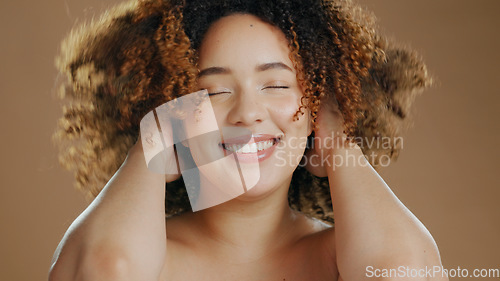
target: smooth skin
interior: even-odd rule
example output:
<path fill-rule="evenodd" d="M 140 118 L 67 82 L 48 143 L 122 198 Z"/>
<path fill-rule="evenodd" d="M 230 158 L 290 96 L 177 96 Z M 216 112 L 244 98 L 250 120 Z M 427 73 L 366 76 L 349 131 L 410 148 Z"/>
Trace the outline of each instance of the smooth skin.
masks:
<path fill-rule="evenodd" d="M 334 228 L 292 210 L 288 205 L 287 194 L 292 174 L 303 156 L 305 139 L 312 131 L 309 111 L 294 122 L 293 115 L 299 107 L 302 91 L 296 80 L 296 72 L 290 59 L 287 41 L 280 30 L 251 15 L 236 14 L 222 18 L 212 25 L 205 36 L 200 50 L 199 65 L 201 72 L 206 74 L 199 77 L 199 89 L 208 89 L 219 126 L 241 126 L 255 133 L 278 134 L 285 136 L 273 155 L 261 163 L 261 174 L 258 184 L 247 193 L 225 203 L 194 213 L 187 213 L 164 220 L 164 185 L 177 177 L 153 174 L 146 168 L 141 140 L 132 147 L 124 163 L 98 196 L 70 227 L 56 250 L 49 280 L 311 280 L 427 280 L 427 278 L 366 278 L 366 267 L 393 268 L 404 266 L 417 269 L 441 265 L 439 253 L 431 235 L 418 219 L 401 203 L 372 167 L 364 159 L 359 147 L 345 144 L 341 135 L 342 119 L 332 100 L 319 111 L 317 141 L 325 140 L 333 133 L 340 137 L 338 142 L 308 152 L 307 157 L 318 155 L 333 157 L 352 155 L 361 160 L 360 165 L 310 165 L 307 169 L 319 176 L 328 176 L 334 208 L 336 224 Z M 284 155 L 287 161 L 285 166 L 280 164 Z M 445 277 L 430 280 L 447 280 Z M 202 71 L 211 68 L 217 71 Z"/>

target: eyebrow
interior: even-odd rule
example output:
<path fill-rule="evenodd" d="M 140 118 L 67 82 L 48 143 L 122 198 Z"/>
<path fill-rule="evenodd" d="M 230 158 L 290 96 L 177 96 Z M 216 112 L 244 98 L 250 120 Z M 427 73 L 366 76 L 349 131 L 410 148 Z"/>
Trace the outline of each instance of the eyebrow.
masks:
<path fill-rule="evenodd" d="M 281 62 L 273 62 L 271 63 L 267 63 L 260 65 L 256 67 L 256 70 L 260 72 L 272 69 L 281 69 L 288 70 L 292 72 L 294 71 L 291 68 L 285 64 Z"/>
<path fill-rule="evenodd" d="M 227 74 L 231 72 L 229 69 L 222 67 L 210 67 L 205 69 L 204 69 L 199 72 L 198 77 L 199 78 L 203 76 L 221 74 Z"/>
<path fill-rule="evenodd" d="M 256 67 L 256 71 L 260 72 L 269 70 L 274 69 L 280 69 L 287 70 L 293 72 L 293 71 L 290 67 L 285 64 L 281 62 L 270 62 L 272 63 L 267 63 L 259 65 Z M 198 77 L 199 78 L 203 76 L 214 75 L 223 74 L 227 74 L 231 73 L 231 70 L 227 68 L 221 67 L 209 67 L 205 69 L 204 69 L 199 72 Z"/>

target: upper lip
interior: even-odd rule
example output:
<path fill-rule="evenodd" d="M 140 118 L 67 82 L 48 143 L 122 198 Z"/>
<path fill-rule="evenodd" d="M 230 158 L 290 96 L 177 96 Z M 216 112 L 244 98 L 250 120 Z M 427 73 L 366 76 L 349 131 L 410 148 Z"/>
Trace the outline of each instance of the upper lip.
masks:
<path fill-rule="evenodd" d="M 268 134 L 253 134 L 251 135 L 246 135 L 228 138 L 224 138 L 222 142 L 222 144 L 247 144 L 260 142 L 262 141 L 273 140 L 277 141 L 281 139 L 281 136 L 279 136 Z"/>

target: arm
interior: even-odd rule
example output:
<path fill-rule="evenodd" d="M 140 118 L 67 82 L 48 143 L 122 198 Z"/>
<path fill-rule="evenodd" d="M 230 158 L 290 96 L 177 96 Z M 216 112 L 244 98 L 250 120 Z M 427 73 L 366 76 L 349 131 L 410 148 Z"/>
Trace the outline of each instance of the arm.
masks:
<path fill-rule="evenodd" d="M 142 144 L 140 140 L 131 148 L 124 162 L 97 197 L 72 224 L 64 236 L 55 252 L 48 280 L 157 280 L 165 262 L 166 250 L 165 207 L 165 175 L 152 173 L 146 167 Z M 167 177 L 167 182 L 174 179 Z"/>
<path fill-rule="evenodd" d="M 345 165 L 337 166 L 330 165 L 327 169 L 335 215 L 336 233 L 335 239 L 338 269 L 344 280 L 378 280 L 367 276 L 367 266 L 382 269 L 396 269 L 402 266 L 417 270 L 441 266 L 440 256 L 436 245 L 431 235 L 425 227 L 399 200 L 363 156 L 361 149 L 357 145 L 350 148 L 338 148 L 330 156 L 355 158 L 357 162 Z M 428 280 L 425 276 L 423 278 L 396 279 L 399 280 Z M 448 280 L 445 278 L 430 278 L 434 280 Z M 390 278 L 381 280 L 394 280 Z"/>
<path fill-rule="evenodd" d="M 339 280 L 394 280 L 394 278 L 382 278 L 368 277 L 367 266 L 371 266 L 375 269 L 396 269 L 402 266 L 417 270 L 441 266 L 441 262 L 438 249 L 432 236 L 421 222 L 404 206 L 365 158 L 359 146 L 345 143 L 345 135 L 337 133 L 342 131 L 343 121 L 340 112 L 332 106 L 328 107 L 322 106 L 318 116 L 319 129 L 316 133 L 315 144 L 315 150 L 307 152 L 310 160 L 319 160 L 311 155 L 327 157 L 326 165 L 322 165 L 317 161 L 308 161 L 309 165 L 308 170 L 318 176 L 328 176 L 335 217 L 335 236 L 331 242 L 335 243 L 337 267 L 340 275 Z M 427 280 L 427 278 L 409 277 L 396 280 Z M 437 275 L 433 280 L 448 280 Z"/>

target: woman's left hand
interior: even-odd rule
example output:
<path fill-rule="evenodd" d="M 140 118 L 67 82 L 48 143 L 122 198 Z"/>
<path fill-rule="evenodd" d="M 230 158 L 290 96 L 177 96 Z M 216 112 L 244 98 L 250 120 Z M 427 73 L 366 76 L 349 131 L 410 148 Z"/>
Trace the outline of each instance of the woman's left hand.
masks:
<path fill-rule="evenodd" d="M 334 164 L 334 150 L 338 147 L 344 145 L 346 138 L 345 134 L 343 132 L 344 120 L 342 115 L 338 108 L 338 104 L 333 96 L 329 95 L 324 97 L 321 101 L 320 109 L 316 120 L 317 128 L 314 132 L 314 142 L 313 147 L 308 149 L 305 153 L 304 158 L 302 163 L 309 172 L 318 177 L 327 177 L 327 168 Z"/>

